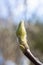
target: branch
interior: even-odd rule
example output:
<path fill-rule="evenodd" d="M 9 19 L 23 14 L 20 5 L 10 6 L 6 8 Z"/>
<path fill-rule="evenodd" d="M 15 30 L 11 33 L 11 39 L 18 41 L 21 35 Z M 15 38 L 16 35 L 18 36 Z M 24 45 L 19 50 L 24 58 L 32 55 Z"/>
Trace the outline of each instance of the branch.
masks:
<path fill-rule="evenodd" d="M 30 58 L 30 62 L 31 61 L 36 65 L 42 65 L 42 63 L 35 57 L 34 56 L 29 49 L 26 49 L 24 53 L 24 54 L 29 60 Z"/>
<path fill-rule="evenodd" d="M 36 65 L 43 65 L 42 62 L 41 62 L 35 57 L 34 56 L 31 52 L 27 43 L 27 39 L 26 38 L 27 36 L 24 24 L 23 20 L 21 23 L 20 21 L 20 23 L 17 30 L 16 34 L 18 38 L 20 45 L 19 43 L 20 48 L 24 54 L 29 60 L 30 58 L 30 62 L 31 61 Z"/>

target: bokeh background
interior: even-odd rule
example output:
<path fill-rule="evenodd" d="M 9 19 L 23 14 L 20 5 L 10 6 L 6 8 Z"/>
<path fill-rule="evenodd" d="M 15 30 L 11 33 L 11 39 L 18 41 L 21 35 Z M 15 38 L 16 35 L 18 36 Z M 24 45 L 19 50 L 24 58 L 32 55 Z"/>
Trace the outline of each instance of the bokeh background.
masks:
<path fill-rule="evenodd" d="M 19 42 L 17 41 L 16 32 L 18 25 L 21 20 L 24 20 L 27 33 L 27 37 L 28 43 L 30 47 L 31 52 L 35 55 L 33 56 L 37 56 L 35 57 L 40 60 L 42 63 L 43 61 L 43 0 L 0 0 L 0 64 L 1 65 L 1 63 L 5 62 L 4 63 L 4 65 L 33 65 L 33 63 L 26 58 L 22 52 L 19 47 Z"/>

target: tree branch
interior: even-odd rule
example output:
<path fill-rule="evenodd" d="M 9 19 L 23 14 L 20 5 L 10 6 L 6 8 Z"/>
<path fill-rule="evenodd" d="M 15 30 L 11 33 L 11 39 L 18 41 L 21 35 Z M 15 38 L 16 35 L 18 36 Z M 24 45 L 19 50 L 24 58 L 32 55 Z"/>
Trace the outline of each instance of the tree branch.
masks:
<path fill-rule="evenodd" d="M 29 49 L 26 49 L 24 53 L 24 54 L 29 60 L 30 58 L 30 62 L 31 61 L 36 65 L 42 65 L 42 62 L 41 62 L 33 55 Z"/>
<path fill-rule="evenodd" d="M 43 63 L 41 62 L 35 57 L 34 56 L 31 52 L 29 48 L 29 44 L 28 46 L 27 41 L 26 35 L 27 37 L 25 28 L 24 23 L 25 22 L 20 22 L 20 23 L 17 30 L 16 34 L 18 38 L 20 45 L 19 43 L 20 48 L 24 54 L 29 60 L 30 58 L 30 62 L 31 61 L 36 65 L 43 65 Z"/>

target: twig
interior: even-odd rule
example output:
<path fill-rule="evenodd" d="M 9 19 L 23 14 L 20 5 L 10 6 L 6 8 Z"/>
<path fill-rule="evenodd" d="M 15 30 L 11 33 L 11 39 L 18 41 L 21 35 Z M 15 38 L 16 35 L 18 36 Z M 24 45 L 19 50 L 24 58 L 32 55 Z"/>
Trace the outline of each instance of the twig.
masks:
<path fill-rule="evenodd" d="M 20 44 L 19 43 L 20 48 L 24 54 L 29 60 L 30 58 L 30 62 L 31 61 L 36 65 L 43 65 L 43 63 L 38 60 L 31 52 L 27 43 L 27 40 L 26 35 L 27 37 L 25 28 L 24 23 L 25 22 L 20 22 L 19 26 L 16 33 L 17 36 Z"/>
<path fill-rule="evenodd" d="M 31 61 L 36 65 L 42 65 L 42 62 L 41 62 L 33 55 L 29 49 L 26 49 L 24 53 L 24 54 L 29 60 L 30 58 L 30 62 Z"/>

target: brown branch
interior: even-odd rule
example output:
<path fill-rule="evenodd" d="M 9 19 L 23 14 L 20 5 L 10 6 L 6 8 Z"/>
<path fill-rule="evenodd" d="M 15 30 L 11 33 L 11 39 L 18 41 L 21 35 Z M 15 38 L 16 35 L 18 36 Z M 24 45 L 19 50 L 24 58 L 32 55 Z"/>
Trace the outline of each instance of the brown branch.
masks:
<path fill-rule="evenodd" d="M 16 34 L 18 38 L 20 45 L 19 43 L 20 48 L 24 54 L 26 57 L 27 55 L 28 60 L 29 58 L 31 62 L 32 61 L 35 65 L 43 65 L 43 63 L 41 62 L 35 57 L 34 56 L 31 52 L 27 43 L 27 37 L 26 39 L 27 36 L 24 24 L 24 21 L 20 22 L 20 23 L 17 30 Z"/>
<path fill-rule="evenodd" d="M 29 59 L 31 60 L 29 61 L 31 61 L 36 65 L 43 65 L 43 63 L 41 62 L 35 57 L 34 56 L 29 49 L 25 49 L 25 52 L 23 52 L 25 56 Z"/>

